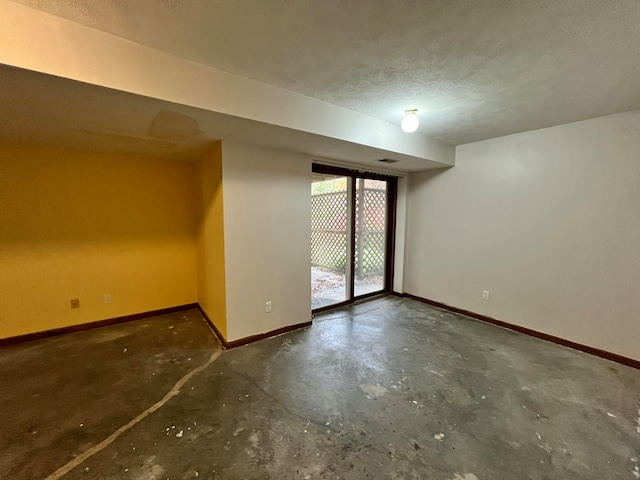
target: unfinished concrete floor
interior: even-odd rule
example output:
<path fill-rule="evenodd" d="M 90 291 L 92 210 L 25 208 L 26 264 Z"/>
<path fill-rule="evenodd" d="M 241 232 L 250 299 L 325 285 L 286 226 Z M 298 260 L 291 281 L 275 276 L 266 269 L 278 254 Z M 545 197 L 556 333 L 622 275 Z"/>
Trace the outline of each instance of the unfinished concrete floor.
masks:
<path fill-rule="evenodd" d="M 195 310 L 18 345 L 0 349 L 0 478 L 5 479 L 303 479 L 307 478 L 484 480 L 547 479 L 636 479 L 640 474 L 640 371 L 430 307 L 411 300 L 388 297 L 317 317 L 312 327 L 222 353 L 217 342 Z M 195 370 L 174 396 L 166 396 L 180 379 Z M 137 421 L 115 438 L 111 435 L 137 417 Z M 53 473 L 66 465 L 75 467 L 62 476 Z M 157 408 L 146 416 L 140 415 L 155 404 Z M 82 452 L 94 453 L 83 461 Z"/>

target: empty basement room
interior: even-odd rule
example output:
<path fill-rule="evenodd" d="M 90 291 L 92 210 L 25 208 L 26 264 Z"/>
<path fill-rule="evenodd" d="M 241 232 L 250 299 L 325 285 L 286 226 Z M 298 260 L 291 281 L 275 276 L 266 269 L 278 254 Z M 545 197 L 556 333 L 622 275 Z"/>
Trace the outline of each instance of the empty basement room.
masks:
<path fill-rule="evenodd" d="M 523 1 L 257 0 L 96 2 L 92 0 L 0 0 L 0 480 L 223 479 L 635 480 L 640 478 L 640 6 L 636 0 Z"/>

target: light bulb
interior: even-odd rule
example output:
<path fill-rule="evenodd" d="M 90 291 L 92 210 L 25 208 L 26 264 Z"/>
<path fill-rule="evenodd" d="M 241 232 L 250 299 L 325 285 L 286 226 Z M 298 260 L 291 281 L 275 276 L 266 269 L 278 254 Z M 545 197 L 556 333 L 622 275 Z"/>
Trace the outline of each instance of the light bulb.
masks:
<path fill-rule="evenodd" d="M 417 116 L 417 112 L 416 108 L 411 110 L 405 110 L 405 115 L 401 123 L 401 127 L 404 132 L 411 133 L 416 131 L 419 125 L 419 120 Z"/>

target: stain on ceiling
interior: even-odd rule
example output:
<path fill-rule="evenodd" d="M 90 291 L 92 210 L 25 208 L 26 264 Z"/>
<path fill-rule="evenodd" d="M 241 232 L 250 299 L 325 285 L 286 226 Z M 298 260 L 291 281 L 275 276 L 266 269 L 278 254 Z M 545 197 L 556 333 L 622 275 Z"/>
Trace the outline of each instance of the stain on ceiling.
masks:
<path fill-rule="evenodd" d="M 384 167 L 385 171 L 408 172 L 443 167 L 441 163 L 278 126 L 201 109 L 0 64 L 0 124 L 0 144 L 77 150 L 104 153 L 142 155 L 154 158 L 196 162 L 218 140 L 226 140 L 301 153 L 317 159 L 351 163 L 380 170 L 379 158 L 392 158 L 398 162 Z"/>
<path fill-rule="evenodd" d="M 640 3 L 636 0 L 595 1 L 547 0 L 426 1 L 356 0 L 291 1 L 279 0 L 122 0 L 110 2 L 99 0 L 13 0 L 19 3 L 204 64 L 291 90 L 399 125 L 404 108 L 418 107 L 422 132 L 455 145 L 640 108 Z"/>

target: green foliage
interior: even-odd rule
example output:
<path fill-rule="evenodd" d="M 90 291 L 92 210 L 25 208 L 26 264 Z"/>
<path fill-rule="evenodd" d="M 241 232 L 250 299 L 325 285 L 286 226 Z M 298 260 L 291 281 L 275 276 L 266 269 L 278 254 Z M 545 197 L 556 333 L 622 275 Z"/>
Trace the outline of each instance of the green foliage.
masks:
<path fill-rule="evenodd" d="M 346 191 L 347 187 L 347 179 L 344 177 L 334 179 L 316 182 L 312 182 L 312 195 L 316 195 L 328 193 L 342 192 Z"/>

